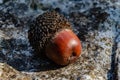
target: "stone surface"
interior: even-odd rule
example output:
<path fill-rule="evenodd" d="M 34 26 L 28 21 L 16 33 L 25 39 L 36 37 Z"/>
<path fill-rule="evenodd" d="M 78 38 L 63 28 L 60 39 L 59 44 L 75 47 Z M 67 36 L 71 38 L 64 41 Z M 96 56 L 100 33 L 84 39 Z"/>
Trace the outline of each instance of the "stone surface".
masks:
<path fill-rule="evenodd" d="M 0 63 L 0 80 L 33 80 L 28 76 L 23 74 L 17 71 L 10 66 L 4 63 Z"/>
<path fill-rule="evenodd" d="M 120 4 L 119 6 L 120 2 L 119 0 L 52 0 L 48 1 L 44 0 L 14 0 L 16 1 L 1 0 L 0 3 L 0 79 L 5 80 L 119 80 L 120 78 L 120 20 L 120 13 L 120 8 L 119 10 Z M 41 14 L 48 10 L 52 10 L 50 9 L 54 9 L 60 13 L 65 15 L 69 20 L 74 29 L 75 32 L 81 40 L 83 48 L 82 53 L 82 54 L 78 60 L 74 63 L 67 66 L 63 67 L 56 65 L 52 62 L 47 59 L 46 60 L 40 59 L 34 56 L 34 51 L 30 45 L 28 41 L 28 37 L 27 30 L 28 32 L 30 22 L 39 14 Z"/>

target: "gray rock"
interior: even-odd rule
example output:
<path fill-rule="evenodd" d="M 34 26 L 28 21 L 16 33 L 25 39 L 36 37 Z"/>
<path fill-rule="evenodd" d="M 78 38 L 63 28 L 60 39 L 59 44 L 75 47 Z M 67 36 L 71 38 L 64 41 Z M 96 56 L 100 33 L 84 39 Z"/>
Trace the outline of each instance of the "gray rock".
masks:
<path fill-rule="evenodd" d="M 4 63 L 0 63 L 0 79 L 3 80 L 33 80 L 28 76 L 23 74 L 18 71 L 17 71 L 8 65 Z"/>
<path fill-rule="evenodd" d="M 61 80 L 115 80 L 120 79 L 120 35 L 119 37 L 120 31 L 120 17 L 120 12 L 119 5 L 120 1 L 110 0 L 79 0 L 65 0 L 67 1 L 59 0 L 52 0 L 48 1 L 44 0 L 37 0 L 35 4 L 36 4 L 37 7 L 34 11 L 34 9 L 30 7 L 31 2 L 27 0 L 24 0 L 19 3 L 19 0 L 14 0 L 16 1 L 8 1 L 3 4 L 2 5 L 3 2 L 0 3 L 0 16 L 1 14 L 0 21 L 0 34 L 0 79 L 5 80 L 9 80 L 7 79 L 14 80 Z M 75 32 L 81 40 L 82 45 L 83 49 L 82 48 L 82 53 L 79 59 L 74 63 L 64 67 L 61 67 L 55 64 L 48 60 L 44 60 L 34 57 L 33 58 L 34 51 L 29 44 L 27 36 L 28 36 L 27 31 L 28 31 L 31 20 L 39 14 L 43 13 L 45 11 L 51 9 L 49 8 L 55 9 L 60 12 L 60 13 L 65 15 L 65 17 L 69 18 L 69 20 L 74 29 Z M 40 5 L 42 4 L 43 6 Z M 10 17 L 5 17 L 8 16 Z M 2 26 L 5 25 L 7 26 Z"/>

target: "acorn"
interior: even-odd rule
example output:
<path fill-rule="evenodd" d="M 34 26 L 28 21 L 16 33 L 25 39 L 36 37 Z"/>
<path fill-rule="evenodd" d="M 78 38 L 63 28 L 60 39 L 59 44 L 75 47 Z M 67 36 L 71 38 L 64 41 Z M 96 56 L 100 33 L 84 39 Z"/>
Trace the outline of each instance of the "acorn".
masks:
<path fill-rule="evenodd" d="M 38 16 L 33 22 L 30 26 L 30 28 L 28 32 L 28 35 L 29 41 L 31 45 L 35 51 L 38 55 L 42 55 L 46 56 L 54 62 L 58 64 L 59 65 L 67 65 L 71 63 L 76 61 L 77 58 L 79 58 L 82 49 L 80 40 L 79 39 L 75 34 L 72 29 L 71 25 L 70 24 L 63 16 L 64 15 L 61 15 L 55 11 L 50 11 L 52 12 L 46 12 L 41 15 Z"/>

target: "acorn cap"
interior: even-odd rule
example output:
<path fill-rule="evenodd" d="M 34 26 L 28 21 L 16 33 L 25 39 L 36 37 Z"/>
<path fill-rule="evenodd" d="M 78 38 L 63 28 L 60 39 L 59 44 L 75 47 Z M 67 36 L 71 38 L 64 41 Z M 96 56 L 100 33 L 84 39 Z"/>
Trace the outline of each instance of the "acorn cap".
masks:
<path fill-rule="evenodd" d="M 36 19 L 36 21 L 35 19 L 31 25 L 30 26 L 30 30 L 29 28 L 28 35 L 29 41 L 34 50 L 38 52 L 36 53 L 40 53 L 44 51 L 46 45 L 52 37 L 53 35 L 54 37 L 54 34 L 63 29 L 72 29 L 70 25 L 70 23 L 68 23 L 68 22 L 63 16 L 58 14 L 57 12 L 53 11 L 49 12 L 48 12 L 41 14 L 43 15 L 39 15 Z"/>
<path fill-rule="evenodd" d="M 33 20 L 32 26 L 31 24 L 30 28 L 28 32 L 28 35 L 29 41 L 31 45 L 37 54 L 41 55 L 45 55 L 56 63 L 60 65 L 66 65 L 70 63 L 75 61 L 79 56 L 81 52 L 81 46 L 80 41 L 76 35 L 72 32 L 72 28 L 70 24 L 63 16 L 58 14 L 57 12 L 53 11 L 44 13 L 43 14 L 38 16 L 34 22 Z M 72 55 L 75 57 L 70 57 Z M 70 45 L 71 45 L 72 43 L 72 46 L 67 46 Z"/>

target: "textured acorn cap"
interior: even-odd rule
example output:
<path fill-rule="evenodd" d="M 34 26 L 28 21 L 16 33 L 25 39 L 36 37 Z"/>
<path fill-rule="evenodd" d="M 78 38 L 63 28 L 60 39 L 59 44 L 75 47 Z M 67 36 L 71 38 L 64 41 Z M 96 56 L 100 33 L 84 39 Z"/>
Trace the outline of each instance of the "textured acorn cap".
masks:
<path fill-rule="evenodd" d="M 40 54 L 45 52 L 44 49 L 45 51 L 45 46 L 49 43 L 50 39 L 59 31 L 63 30 L 64 29 L 72 29 L 70 24 L 62 15 L 58 15 L 60 14 L 54 11 L 49 12 L 43 13 L 43 14 L 38 16 L 33 22 L 30 27 L 29 32 L 28 30 L 28 35 L 29 41 L 31 45 L 37 54 Z"/>

